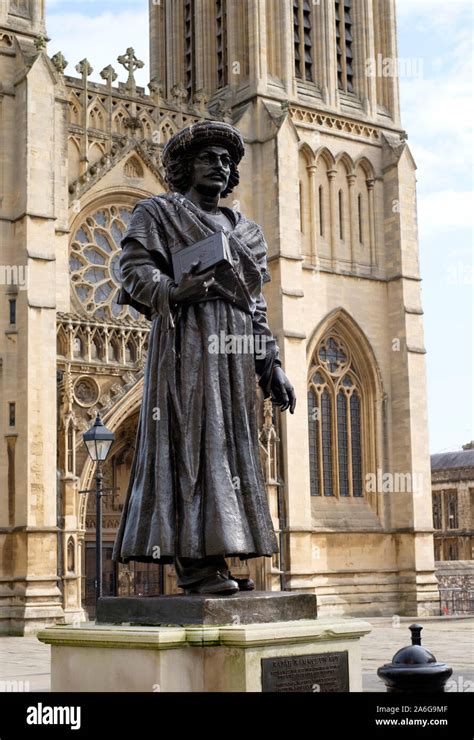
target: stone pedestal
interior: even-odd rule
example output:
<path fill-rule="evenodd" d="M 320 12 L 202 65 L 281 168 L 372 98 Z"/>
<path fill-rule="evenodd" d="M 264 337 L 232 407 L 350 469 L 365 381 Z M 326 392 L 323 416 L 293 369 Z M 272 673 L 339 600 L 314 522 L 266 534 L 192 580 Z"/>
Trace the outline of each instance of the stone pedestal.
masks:
<path fill-rule="evenodd" d="M 174 597 L 179 608 L 178 618 L 188 624 L 163 624 L 170 616 L 166 597 L 150 599 L 103 600 L 98 610 L 99 620 L 107 618 L 115 623 L 84 623 L 74 627 L 55 626 L 40 632 L 37 638 L 52 646 L 52 691 L 67 692 L 231 692 L 296 691 L 301 692 L 362 691 L 360 638 L 372 630 L 368 623 L 357 619 L 339 618 L 308 618 L 308 613 L 315 612 L 316 604 L 314 595 L 289 593 L 255 593 L 230 597 Z M 127 614 L 130 622 L 160 621 L 160 624 L 119 624 Z"/>
<path fill-rule="evenodd" d="M 203 595 L 176 595 L 149 597 L 105 597 L 98 600 L 96 619 L 97 624 L 121 624 L 165 626 L 208 624 L 220 625 L 227 624 L 244 624 L 295 621 L 305 619 L 315 619 L 317 615 L 317 602 L 315 594 L 300 592 L 282 592 L 250 591 L 229 596 Z"/>

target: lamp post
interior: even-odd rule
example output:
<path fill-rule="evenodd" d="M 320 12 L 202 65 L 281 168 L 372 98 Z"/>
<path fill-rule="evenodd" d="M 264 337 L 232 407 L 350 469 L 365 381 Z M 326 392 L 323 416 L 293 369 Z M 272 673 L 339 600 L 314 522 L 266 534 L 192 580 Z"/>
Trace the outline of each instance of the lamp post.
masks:
<path fill-rule="evenodd" d="M 83 434 L 83 439 L 92 460 L 97 463 L 96 474 L 95 478 L 96 482 L 95 494 L 96 498 L 96 604 L 98 600 L 102 595 L 102 497 L 104 494 L 102 464 L 106 459 L 112 444 L 115 439 L 115 434 L 105 427 L 98 412 L 94 425 L 88 431 Z"/>

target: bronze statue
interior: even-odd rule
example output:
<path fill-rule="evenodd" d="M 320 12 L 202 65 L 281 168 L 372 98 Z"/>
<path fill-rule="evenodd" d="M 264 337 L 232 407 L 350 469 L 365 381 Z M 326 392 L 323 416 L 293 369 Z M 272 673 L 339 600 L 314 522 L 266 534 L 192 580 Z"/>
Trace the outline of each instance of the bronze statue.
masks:
<path fill-rule="evenodd" d="M 138 202 L 121 245 L 120 268 L 123 285 L 118 302 L 131 304 L 152 320 L 142 403 L 129 487 L 113 554 L 113 560 L 175 563 L 179 586 L 189 593 L 230 594 L 255 587 L 250 579 L 235 580 L 227 567 L 226 555 L 244 559 L 275 554 L 279 549 L 271 520 L 260 462 L 255 402 L 255 372 L 266 398 L 271 395 L 274 403 L 293 414 L 296 402 L 294 391 L 280 364 L 278 348 L 267 323 L 267 308 L 261 286 L 270 279 L 266 262 L 267 247 L 260 226 L 233 209 L 219 206 L 219 199 L 230 193 L 240 180 L 237 166 L 245 152 L 241 133 L 228 123 L 205 120 L 175 134 L 164 147 L 163 160 L 170 192 Z M 221 231 L 226 235 L 232 258 L 203 271 L 195 260 L 177 285 L 173 280 L 172 254 Z M 250 353 L 249 339 L 254 342 Z"/>

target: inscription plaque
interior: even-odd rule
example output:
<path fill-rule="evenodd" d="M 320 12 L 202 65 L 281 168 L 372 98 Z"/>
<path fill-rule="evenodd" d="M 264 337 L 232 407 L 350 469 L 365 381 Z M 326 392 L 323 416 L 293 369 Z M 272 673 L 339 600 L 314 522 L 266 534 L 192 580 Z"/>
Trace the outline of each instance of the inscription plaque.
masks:
<path fill-rule="evenodd" d="M 348 652 L 344 651 L 318 654 L 265 658 L 261 660 L 262 672 L 262 692 L 311 692 L 315 693 L 340 692 L 349 692 Z"/>

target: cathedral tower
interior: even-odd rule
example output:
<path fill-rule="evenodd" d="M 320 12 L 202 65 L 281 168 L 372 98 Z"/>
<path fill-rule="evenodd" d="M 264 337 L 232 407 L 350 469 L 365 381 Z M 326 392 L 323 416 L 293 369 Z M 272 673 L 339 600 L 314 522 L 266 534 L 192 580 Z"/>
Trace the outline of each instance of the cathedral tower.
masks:
<path fill-rule="evenodd" d="M 233 194 L 235 206 L 262 225 L 267 238 L 272 281 L 267 288 L 270 324 L 278 338 L 285 369 L 294 384 L 299 401 L 295 417 L 282 416 L 279 485 L 280 560 L 273 562 L 272 579 L 279 572 L 282 588 L 316 590 L 322 611 L 358 614 L 426 613 L 436 609 L 437 587 L 434 572 L 425 368 L 415 195 L 415 166 L 400 123 L 395 10 L 394 0 L 250 0 L 164 0 L 150 3 L 151 75 L 166 96 L 180 93 L 186 104 L 198 106 L 204 97 L 212 111 L 221 112 L 244 133 L 247 153 L 241 166 L 241 187 Z"/>

